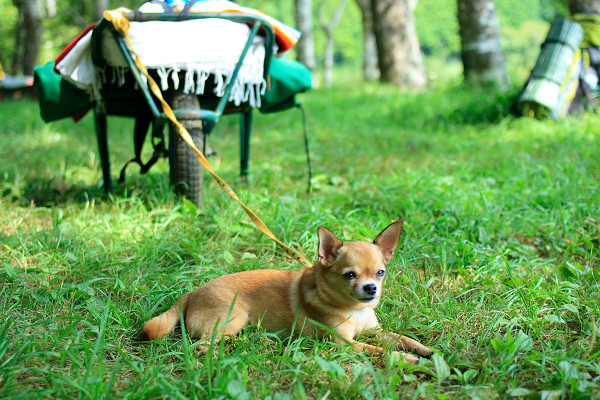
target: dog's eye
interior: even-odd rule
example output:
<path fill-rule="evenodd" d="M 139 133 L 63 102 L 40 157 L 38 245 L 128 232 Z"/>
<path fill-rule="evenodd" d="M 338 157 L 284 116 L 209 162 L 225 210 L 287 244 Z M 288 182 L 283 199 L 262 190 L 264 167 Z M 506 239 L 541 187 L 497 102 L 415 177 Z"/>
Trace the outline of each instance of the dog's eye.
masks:
<path fill-rule="evenodd" d="M 379 277 L 383 277 L 385 274 L 385 270 L 380 270 L 375 274 Z"/>
<path fill-rule="evenodd" d="M 348 280 L 352 280 L 356 278 L 357 276 L 355 272 L 351 271 L 350 272 L 344 273 L 343 276 L 345 278 Z"/>

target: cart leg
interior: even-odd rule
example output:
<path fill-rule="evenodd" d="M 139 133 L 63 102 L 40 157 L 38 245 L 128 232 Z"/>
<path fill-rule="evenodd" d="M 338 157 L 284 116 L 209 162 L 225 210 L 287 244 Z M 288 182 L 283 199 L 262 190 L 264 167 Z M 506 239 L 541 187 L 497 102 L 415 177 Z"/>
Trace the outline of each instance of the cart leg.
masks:
<path fill-rule="evenodd" d="M 240 127 L 240 176 L 243 181 L 247 180 L 249 169 L 250 147 L 250 142 L 252 119 L 252 110 L 248 110 L 241 114 Z"/>
<path fill-rule="evenodd" d="M 112 187 L 110 172 L 110 163 L 108 150 L 107 131 L 107 123 L 106 114 L 100 112 L 96 107 L 94 111 L 96 130 L 100 157 L 103 176 L 105 193 L 109 193 L 111 191 Z"/>

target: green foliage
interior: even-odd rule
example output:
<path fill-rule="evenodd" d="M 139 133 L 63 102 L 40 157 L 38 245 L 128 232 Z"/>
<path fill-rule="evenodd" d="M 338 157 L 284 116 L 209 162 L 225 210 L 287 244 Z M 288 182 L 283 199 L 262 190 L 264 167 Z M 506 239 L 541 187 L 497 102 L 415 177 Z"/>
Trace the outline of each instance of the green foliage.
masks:
<path fill-rule="evenodd" d="M 514 27 L 518 27 L 527 21 L 538 20 L 541 18 L 543 0 L 525 2 L 521 2 L 517 0 L 503 0 L 501 1 L 495 1 L 497 11 L 501 26 Z M 545 7 L 553 7 L 553 5 L 549 4 Z"/>
<path fill-rule="evenodd" d="M 444 57 L 460 54 L 460 45 L 459 28 L 457 18 L 457 2 L 454 0 L 419 0 L 415 12 L 417 32 L 420 44 L 425 54 Z"/>
<path fill-rule="evenodd" d="M 81 0 L 74 2 L 62 1 L 58 0 L 56 4 L 56 15 L 48 16 L 44 1 L 39 1 L 40 9 L 44 16 L 42 45 L 39 56 L 39 64 L 44 64 L 48 61 L 55 59 L 63 48 L 75 38 L 82 30 L 95 21 L 94 14 L 94 0 Z M 15 30 L 18 22 L 18 11 L 11 0 L 0 0 L 0 62 L 7 71 L 11 68 L 13 61 L 13 54 L 15 50 L 16 36 Z M 134 9 L 140 6 L 145 1 L 141 0 L 110 0 L 108 8 L 127 7 Z"/>
<path fill-rule="evenodd" d="M 348 1 L 342 18 L 334 33 L 336 60 L 337 64 L 349 63 L 357 66 L 361 65 L 362 49 L 362 17 L 358 5 L 353 1 Z M 316 41 L 315 45 L 318 52 L 318 58 L 322 60 L 325 49 L 325 36 L 321 31 L 316 37 Z M 327 0 L 324 14 L 330 18 L 333 14 L 336 7 L 339 1 Z"/>
<path fill-rule="evenodd" d="M 537 47 L 547 31 L 547 25 L 540 22 L 551 20 L 555 15 L 567 13 L 564 2 L 557 0 L 541 0 L 530 2 L 523 2 L 519 0 L 495 1 L 502 28 L 502 44 L 508 57 L 514 55 L 521 63 L 537 58 Z M 421 46 L 426 55 L 441 58 L 456 58 L 460 51 L 460 43 L 456 13 L 456 0 L 419 0 L 415 11 L 417 31 Z M 45 19 L 43 45 L 39 59 L 40 65 L 55 58 L 60 52 L 81 30 L 94 21 L 92 0 L 75 2 L 72 6 L 69 2 L 57 1 L 57 16 Z M 347 4 L 342 20 L 334 33 L 336 58 L 338 64 L 347 64 L 356 67 L 362 63 L 362 31 L 360 10 L 355 2 L 351 1 Z M 11 0 L 0 0 L 0 61 L 7 71 L 11 66 L 15 43 L 15 27 L 17 19 L 17 12 Z M 272 0 L 253 1 L 241 0 L 239 4 L 260 9 L 285 23 L 294 26 L 294 3 L 290 1 L 283 2 Z M 322 61 L 325 43 L 325 37 L 316 20 L 314 35 L 318 62 Z M 110 7 L 115 8 L 122 6 L 134 9 L 144 2 L 141 0 L 111 0 Z M 325 15 L 331 15 L 338 2 L 333 0 L 323 0 Z M 318 2 L 314 1 L 312 5 L 316 8 Z"/>
<path fill-rule="evenodd" d="M 266 13 L 276 19 L 291 26 L 295 26 L 294 20 L 295 20 L 294 1 L 287 1 L 283 2 L 275 0 L 264 0 L 258 1 L 242 0 L 240 1 L 236 1 L 236 3 L 246 7 L 256 8 Z"/>
<path fill-rule="evenodd" d="M 502 27 L 501 32 L 502 33 L 501 40 L 504 55 L 509 69 L 513 69 L 510 74 L 518 78 L 518 82 L 524 82 L 527 78 L 539 56 L 541 43 L 543 43 L 549 28 L 549 23 L 542 21 L 537 21 L 531 20 L 524 23 L 519 28 L 511 27 Z"/>
<path fill-rule="evenodd" d="M 108 197 L 103 196 L 92 116 L 76 124 L 69 120 L 43 125 L 36 104 L 24 101 L 3 101 L 0 116 L 0 372 L 1 397 L 10 398 L 426 398 L 504 398 L 508 396 L 587 398 L 599 395 L 600 216 L 600 142 L 597 128 L 600 116 L 592 113 L 553 122 L 512 118 L 508 112 L 516 87 L 506 95 L 457 85 L 460 68 L 452 63 L 452 75 L 440 73 L 427 92 L 411 93 L 375 84 L 354 85 L 340 79 L 331 90 L 314 90 L 300 98 L 307 110 L 314 173 L 313 194 L 306 194 L 306 168 L 299 112 L 254 116 L 250 186 L 234 185 L 240 196 L 278 236 L 314 260 L 317 225 L 327 225 L 346 240 L 371 238 L 393 219 L 404 218 L 405 227 L 398 253 L 389 264 L 384 298 L 377 312 L 384 329 L 414 336 L 437 350 L 433 357 L 414 367 L 390 357 L 359 354 L 331 343 L 310 338 L 281 338 L 254 327 L 214 347 L 211 357 L 196 354 L 193 340 L 179 331 L 160 341 L 145 344 L 138 337 L 143 321 L 167 308 L 178 296 L 221 274 L 256 268 L 300 269 L 255 228 L 240 209 L 206 176 L 204 203 L 198 208 L 173 196 L 169 187 L 168 162 L 159 162 L 148 175 L 140 176 L 130 167 L 127 181 Z M 238 118 L 221 120 L 210 140 L 219 153 L 209 160 L 224 178 L 235 183 L 238 171 Z M 132 155 L 132 120 L 109 118 L 109 138 L 113 175 Z"/>
<path fill-rule="evenodd" d="M 563 0 L 540 0 L 540 15 L 543 20 L 549 22 L 553 21 L 556 17 L 568 15 L 568 11 L 567 2 Z"/>
<path fill-rule="evenodd" d="M 13 51 L 15 43 L 16 37 L 14 30 L 15 22 L 18 18 L 18 14 L 16 8 L 12 7 L 12 0 L 0 0 L 0 63 L 7 74 L 10 72 L 9 69 L 12 64 Z"/>
<path fill-rule="evenodd" d="M 564 14 L 564 6 L 557 11 L 559 1 L 548 1 L 544 0 L 525 2 L 518 0 L 495 1 L 496 10 L 499 18 L 502 31 L 502 44 L 505 51 L 522 53 L 531 48 L 532 40 L 534 45 L 538 46 L 537 38 L 547 33 L 547 24 L 541 24 L 542 20 L 548 20 L 548 16 L 560 13 Z M 417 30 L 421 46 L 425 53 L 440 57 L 457 56 L 460 52 L 460 41 L 457 17 L 456 0 L 419 0 L 415 11 Z M 532 33 L 532 27 L 536 27 L 536 31 Z"/>
<path fill-rule="evenodd" d="M 362 53 L 362 23 L 360 11 L 357 5 L 354 1 L 349 1 L 346 6 L 340 23 L 334 32 L 336 59 L 337 64 L 348 63 L 356 65 L 360 65 Z M 270 0 L 264 0 L 260 2 L 250 1 L 245 0 L 236 2 L 247 7 L 252 7 L 260 9 L 268 14 L 289 25 L 295 27 L 295 19 L 294 2 L 290 1 L 285 2 Z M 322 62 L 324 53 L 326 37 L 319 25 L 318 20 L 315 15 L 313 23 L 314 25 L 314 32 L 316 56 L 318 62 Z M 323 13 L 326 20 L 332 16 L 339 2 L 335 0 L 312 1 L 313 9 L 316 9 L 319 3 L 323 3 Z"/>

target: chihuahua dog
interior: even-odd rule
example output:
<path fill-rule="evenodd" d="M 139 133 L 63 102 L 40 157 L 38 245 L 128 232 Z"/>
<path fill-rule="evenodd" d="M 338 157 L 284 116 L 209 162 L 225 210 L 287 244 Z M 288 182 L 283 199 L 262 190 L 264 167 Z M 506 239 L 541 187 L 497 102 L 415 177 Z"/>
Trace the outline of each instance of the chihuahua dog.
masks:
<path fill-rule="evenodd" d="M 148 340 L 158 339 L 171 332 L 183 316 L 186 330 L 191 336 L 201 339 L 198 351 L 207 352 L 211 338 L 218 342 L 224 335 L 235 335 L 248 323 L 259 324 L 269 332 L 284 332 L 289 334 L 314 333 L 321 337 L 330 334 L 337 344 L 352 344 L 355 350 L 371 353 L 383 353 L 382 347 L 354 341 L 354 337 L 364 331 L 371 330 L 396 350 L 413 352 L 425 357 L 431 356 L 431 350 L 413 339 L 393 333 L 384 333 L 380 327 L 374 311 L 380 300 L 382 292 L 382 282 L 386 271 L 385 267 L 392 257 L 398 244 L 403 226 L 403 221 L 397 221 L 386 227 L 372 242 L 362 241 L 341 242 L 328 228 L 318 227 L 318 261 L 311 267 L 300 271 L 260 270 L 240 272 L 222 276 L 185 295 L 164 313 L 147 321 L 142 329 Z M 400 353 L 406 362 L 418 363 L 418 358 L 410 354 Z"/>

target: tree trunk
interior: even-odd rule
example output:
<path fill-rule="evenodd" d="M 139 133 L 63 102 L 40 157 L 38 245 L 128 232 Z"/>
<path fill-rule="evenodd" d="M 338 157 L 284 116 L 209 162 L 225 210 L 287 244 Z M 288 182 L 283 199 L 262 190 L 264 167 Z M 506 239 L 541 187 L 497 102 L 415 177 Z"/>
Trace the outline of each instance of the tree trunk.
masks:
<path fill-rule="evenodd" d="M 312 0 L 295 0 L 296 22 L 297 28 L 302 32 L 302 36 L 296 46 L 297 56 L 297 60 L 303 64 L 312 71 L 314 71 L 316 66 L 314 41 L 313 32 L 312 9 Z"/>
<path fill-rule="evenodd" d="M 326 41 L 324 58 L 323 79 L 323 87 L 328 88 L 332 86 L 333 75 L 334 53 L 334 43 L 332 34 L 328 34 Z"/>
<path fill-rule="evenodd" d="M 56 0 L 45 0 L 46 12 L 47 17 L 55 17 L 56 15 Z"/>
<path fill-rule="evenodd" d="M 42 14 L 37 0 L 25 0 L 21 3 L 23 15 L 24 30 L 23 63 L 23 74 L 28 75 L 33 75 L 33 70 L 37 63 L 39 52 L 41 46 L 42 28 Z"/>
<path fill-rule="evenodd" d="M 423 87 L 426 82 L 426 77 L 423 56 L 420 50 L 415 25 L 414 10 L 410 7 L 416 2 L 408 0 L 370 0 L 373 14 L 374 30 L 377 48 L 379 69 L 381 74 L 380 81 L 388 82 L 398 86 L 417 89 Z"/>
<path fill-rule="evenodd" d="M 600 14 L 600 0 L 568 0 L 568 4 L 569 10 L 571 14 Z"/>
<path fill-rule="evenodd" d="M 488 84 L 495 84 L 502 89 L 506 89 L 509 83 L 504 64 L 504 58 L 500 42 L 500 27 L 493 0 L 458 0 L 458 13 L 459 29 L 461 40 L 461 56 L 463 64 L 464 77 L 467 82 L 472 82 Z"/>
<path fill-rule="evenodd" d="M 103 14 L 105 10 L 109 9 L 109 0 L 95 0 L 95 13 L 94 17 L 96 21 L 103 17 Z"/>
<path fill-rule="evenodd" d="M 15 29 L 15 45 L 13 54 L 12 67 L 9 74 L 16 75 L 22 74 L 23 68 L 23 59 L 25 36 L 22 1 L 13 0 L 13 4 L 17 7 L 18 12 L 18 16 L 17 23 Z"/>
<path fill-rule="evenodd" d="M 367 81 L 373 81 L 379 79 L 380 75 L 378 64 L 377 50 L 375 37 L 373 29 L 373 17 L 370 0 L 356 0 L 362 15 L 362 28 L 363 50 L 363 78 Z"/>
<path fill-rule="evenodd" d="M 323 83 L 324 87 L 328 88 L 332 86 L 332 80 L 334 60 L 334 45 L 333 32 L 340 22 L 348 0 L 340 0 L 333 15 L 329 21 L 327 21 L 322 11 L 325 1 L 323 0 L 317 5 L 317 15 L 321 29 L 322 29 L 326 37 L 326 42 L 324 58 L 324 76 Z"/>

